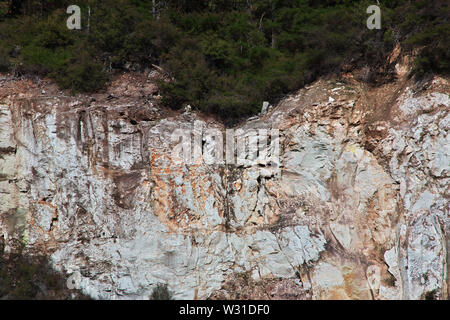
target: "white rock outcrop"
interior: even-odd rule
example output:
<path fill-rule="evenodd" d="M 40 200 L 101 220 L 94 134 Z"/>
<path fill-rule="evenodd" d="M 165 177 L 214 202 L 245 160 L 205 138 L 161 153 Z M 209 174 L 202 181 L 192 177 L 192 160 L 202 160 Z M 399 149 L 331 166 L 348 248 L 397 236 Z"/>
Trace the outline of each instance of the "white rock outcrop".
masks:
<path fill-rule="evenodd" d="M 178 128 L 193 129 L 195 119 L 205 128 L 225 130 L 222 125 L 205 121 L 195 113 L 168 116 L 132 94 L 115 93 L 116 100 L 53 96 L 37 97 L 30 82 L 22 93 L 18 88 L 25 85 L 11 80 L 0 91 L 0 156 L 0 236 L 9 244 L 14 238 L 49 255 L 54 269 L 69 275 L 80 272 L 80 290 L 97 299 L 147 299 L 157 283 L 167 283 L 177 299 L 204 299 L 225 291 L 224 282 L 234 281 L 236 275 L 247 273 L 262 285 L 267 281 L 279 280 L 276 296 L 283 296 L 283 290 L 302 292 L 302 298 L 325 299 L 444 299 L 448 297 L 449 195 L 450 138 L 449 85 L 448 80 L 436 78 L 428 89 L 415 93 L 409 88 L 383 95 L 384 89 L 365 89 L 351 78 L 346 85 L 320 81 L 287 98 L 259 119 L 241 125 L 240 129 L 279 129 L 281 133 L 280 177 L 275 175 L 262 164 L 256 167 L 199 164 L 189 165 L 175 163 L 172 158 L 171 134 Z M 368 283 L 367 273 L 379 275 L 379 284 Z"/>

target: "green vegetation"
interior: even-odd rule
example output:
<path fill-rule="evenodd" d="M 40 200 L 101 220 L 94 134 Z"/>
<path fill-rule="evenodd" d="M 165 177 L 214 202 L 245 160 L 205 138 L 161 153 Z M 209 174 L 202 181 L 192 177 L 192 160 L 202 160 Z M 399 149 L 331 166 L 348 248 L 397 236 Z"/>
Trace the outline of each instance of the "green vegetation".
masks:
<path fill-rule="evenodd" d="M 160 83 L 165 104 L 173 108 L 179 108 L 188 103 L 203 111 L 216 114 L 229 121 L 259 111 L 263 100 L 275 101 L 287 93 L 301 87 L 322 75 L 368 66 L 375 73 L 370 79 L 376 82 L 383 80 L 393 66 L 387 65 L 387 56 L 396 44 L 401 44 L 406 51 L 418 50 L 414 71 L 416 76 L 423 77 L 430 73 L 449 73 L 450 14 L 449 2 L 444 0 L 403 0 L 381 1 L 382 15 L 382 30 L 368 30 L 366 26 L 367 15 L 366 8 L 375 1 L 323 0 L 155 0 L 75 0 L 82 10 L 82 30 L 72 32 L 66 28 L 66 8 L 75 1 L 13 0 L 0 2 L 0 71 L 10 70 L 19 74 L 44 74 L 53 77 L 61 87 L 84 92 L 96 91 L 103 88 L 111 71 L 130 65 L 145 68 L 155 64 L 161 66 L 174 81 Z"/>
<path fill-rule="evenodd" d="M 438 290 L 434 289 L 434 290 L 426 292 L 424 295 L 424 300 L 437 300 L 437 297 L 439 297 L 439 293 Z"/>
<path fill-rule="evenodd" d="M 90 299 L 76 290 L 68 290 L 66 284 L 67 280 L 60 274 L 54 271 L 49 264 L 48 258 L 38 254 L 30 255 L 24 253 L 22 244 L 17 244 L 16 249 L 8 254 L 4 253 L 4 243 L 0 237 L 0 299 L 19 300 L 51 300 Z"/>
<path fill-rule="evenodd" d="M 169 290 L 167 284 L 158 284 L 153 290 L 151 295 L 150 300 L 172 300 L 173 296 L 173 295 Z"/>

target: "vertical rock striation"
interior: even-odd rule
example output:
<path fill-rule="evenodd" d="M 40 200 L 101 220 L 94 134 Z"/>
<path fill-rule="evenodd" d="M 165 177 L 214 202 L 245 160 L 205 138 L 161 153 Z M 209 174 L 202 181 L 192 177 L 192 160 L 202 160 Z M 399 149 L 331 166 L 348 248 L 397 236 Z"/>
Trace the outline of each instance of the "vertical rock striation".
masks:
<path fill-rule="evenodd" d="M 173 114 L 158 107 L 154 86 L 127 76 L 114 83 L 107 95 L 67 97 L 47 87 L 45 97 L 33 81 L 5 81 L 0 89 L 0 232 L 7 245 L 17 238 L 30 248 L 38 248 L 49 256 L 55 269 L 67 274 L 80 273 L 80 288 L 95 299 L 146 299 L 158 283 L 167 283 L 177 299 L 231 298 L 280 299 L 442 299 L 448 298 L 449 190 L 449 82 L 438 77 L 426 88 L 420 88 L 404 79 L 380 88 L 367 88 L 350 77 L 341 82 L 321 80 L 284 99 L 279 105 L 255 120 L 239 125 L 240 129 L 279 129 L 281 133 L 281 175 L 276 175 L 262 165 L 255 167 L 176 163 L 172 156 L 175 141 L 170 140 L 175 129 L 193 130 L 195 120 L 204 128 L 225 130 L 222 125 L 192 112 Z"/>

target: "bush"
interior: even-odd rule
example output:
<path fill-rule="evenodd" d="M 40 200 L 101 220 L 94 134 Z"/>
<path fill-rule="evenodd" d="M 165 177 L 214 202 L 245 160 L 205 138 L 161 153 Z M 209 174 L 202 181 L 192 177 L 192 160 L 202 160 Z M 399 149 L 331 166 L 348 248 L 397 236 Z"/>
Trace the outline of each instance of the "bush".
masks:
<path fill-rule="evenodd" d="M 169 290 L 167 284 L 158 284 L 153 290 L 151 295 L 150 300 L 172 300 L 173 296 L 173 295 Z"/>
<path fill-rule="evenodd" d="M 27 70 L 32 70 L 36 73 L 45 75 L 51 72 L 57 72 L 65 67 L 71 57 L 69 52 L 61 48 L 54 50 L 39 46 L 29 45 L 24 47 L 22 51 L 22 59 Z"/>
<path fill-rule="evenodd" d="M 107 76 L 103 68 L 103 65 L 95 61 L 93 57 L 80 53 L 80 55 L 74 58 L 67 67 L 54 73 L 53 74 L 58 84 L 63 88 L 70 89 L 74 92 L 94 92 L 104 88 L 107 81 Z"/>
<path fill-rule="evenodd" d="M 28 255 L 24 253 L 24 248 L 22 244 L 15 245 L 11 253 L 7 255 L 3 254 L 4 246 L 0 237 L 0 299 L 24 300 L 41 299 L 72 299 L 74 293 L 76 299 L 88 299 L 88 297 L 77 291 L 68 290 L 66 286 L 66 279 L 60 274 L 54 271 L 50 265 L 47 257 L 40 255 L 36 253 Z"/>
<path fill-rule="evenodd" d="M 65 26 L 67 0 L 54 1 L 42 10 L 42 0 L 29 0 L 26 5 L 17 7 L 14 13 L 7 14 L 0 6 L 0 69 L 22 64 L 24 71 L 51 75 L 63 87 L 75 92 L 100 90 L 108 79 L 106 69 L 120 69 L 130 62 L 146 68 L 154 64 L 160 65 L 173 79 L 172 83 L 161 82 L 161 89 L 166 105 L 179 110 L 184 104 L 190 104 L 200 110 L 217 114 L 230 122 L 259 111 L 263 100 L 274 102 L 290 91 L 295 90 L 323 75 L 339 72 L 344 67 L 377 69 L 369 79 L 376 84 L 388 76 L 393 67 L 386 62 L 388 55 L 395 45 L 402 43 L 405 51 L 419 48 L 420 52 L 415 63 L 414 73 L 418 76 L 434 73 L 449 74 L 449 3 L 444 0 L 390 1 L 382 4 L 382 30 L 368 30 L 365 25 L 367 17 L 366 8 L 373 2 L 369 0 L 277 1 L 253 0 L 250 9 L 245 1 L 181 1 L 175 0 L 155 1 L 168 6 L 159 6 L 158 17 L 152 15 L 152 2 L 144 0 L 80 0 L 83 31 L 69 31 Z M 19 56 L 11 58 L 10 54 L 16 46 L 23 48 Z M 87 5 L 91 7 L 90 28 L 87 29 Z"/>
<path fill-rule="evenodd" d="M 6 72 L 9 70 L 11 62 L 10 61 L 9 55 L 9 51 L 7 47 L 5 47 L 0 44 L 0 72 Z"/>

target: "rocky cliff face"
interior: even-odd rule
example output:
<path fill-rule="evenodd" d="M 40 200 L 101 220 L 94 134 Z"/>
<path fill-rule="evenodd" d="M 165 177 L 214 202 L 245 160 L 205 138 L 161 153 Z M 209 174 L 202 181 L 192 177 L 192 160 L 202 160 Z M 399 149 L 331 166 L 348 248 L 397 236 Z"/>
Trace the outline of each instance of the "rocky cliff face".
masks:
<path fill-rule="evenodd" d="M 177 129 L 193 130 L 195 120 L 204 128 L 225 129 L 221 124 L 193 112 L 171 113 L 158 106 L 157 88 L 143 75 L 123 75 L 116 80 L 106 94 L 70 97 L 58 91 L 53 85 L 29 80 L 0 80 L 0 235 L 10 250 L 12 239 L 19 239 L 29 248 L 37 248 L 48 255 L 55 269 L 68 275 L 81 274 L 76 282 L 83 292 L 97 299 L 147 299 L 157 283 L 167 283 L 177 299 L 235 298 L 268 299 L 448 299 L 449 194 L 450 128 L 448 79 L 437 78 L 423 86 L 404 78 L 399 67 L 398 81 L 379 88 L 366 87 L 349 75 L 339 80 L 322 80 L 286 98 L 264 115 L 240 125 L 241 129 L 280 129 L 281 152 L 279 174 L 266 169 L 264 164 L 256 166 L 208 165 L 202 162 L 190 166 L 173 161 L 171 134 Z"/>

